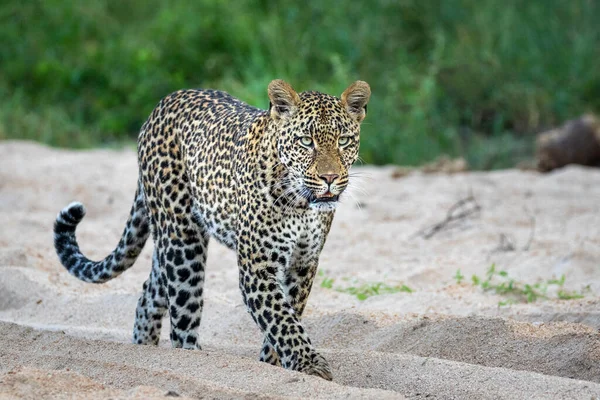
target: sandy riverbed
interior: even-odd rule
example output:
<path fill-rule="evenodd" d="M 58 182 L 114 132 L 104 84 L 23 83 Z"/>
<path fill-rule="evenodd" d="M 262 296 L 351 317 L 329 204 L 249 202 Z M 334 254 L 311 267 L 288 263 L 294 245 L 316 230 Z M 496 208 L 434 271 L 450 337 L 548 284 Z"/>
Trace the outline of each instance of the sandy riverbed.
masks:
<path fill-rule="evenodd" d="M 152 244 L 148 243 L 134 267 L 115 280 L 103 285 L 90 285 L 73 279 L 59 264 L 52 246 L 52 226 L 56 213 L 73 199 L 83 202 L 89 212 L 77 231 L 83 253 L 98 260 L 110 252 L 118 241 L 134 194 L 137 171 L 135 151 L 65 151 L 23 142 L 1 142 L 0 147 L 0 398 L 34 399 L 43 398 L 161 398 L 178 395 L 194 398 L 449 398 L 472 399 L 503 398 L 596 398 L 600 396 L 600 170 L 572 166 L 546 175 L 515 170 L 447 175 L 416 173 L 393 179 L 393 168 L 361 167 L 352 194 L 340 207 L 321 260 L 322 273 L 310 297 L 304 322 L 313 340 L 332 365 L 333 383 L 257 362 L 262 337 L 242 305 L 234 254 L 212 241 L 207 270 L 205 310 L 200 330 L 203 351 L 193 352 L 169 348 L 167 324 L 159 348 L 129 345 L 137 298 L 149 271 Z M 498 307 L 507 298 L 475 288 L 469 281 L 472 274 L 483 276 L 492 262 L 520 282 L 532 283 L 566 275 L 564 290 L 580 291 L 587 286 L 583 300 L 541 300 Z M 481 210 L 450 229 L 441 231 L 427 240 L 415 233 L 442 220 L 452 205 L 472 193 Z M 414 291 L 372 296 L 363 301 L 334 289 L 367 283 L 405 284 Z M 499 249 L 504 234 L 516 250 Z M 459 285 L 453 277 L 459 268 L 466 279 Z M 333 288 L 320 287 L 321 280 L 333 278 Z M 557 297 L 551 287 L 548 296 Z"/>

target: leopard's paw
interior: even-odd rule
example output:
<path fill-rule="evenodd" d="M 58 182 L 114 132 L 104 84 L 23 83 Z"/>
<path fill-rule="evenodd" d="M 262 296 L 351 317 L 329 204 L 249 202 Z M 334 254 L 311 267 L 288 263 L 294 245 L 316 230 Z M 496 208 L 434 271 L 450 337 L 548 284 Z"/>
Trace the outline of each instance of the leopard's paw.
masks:
<path fill-rule="evenodd" d="M 318 376 L 326 380 L 332 381 L 333 376 L 330 367 L 328 363 L 325 358 L 316 352 L 313 352 L 305 358 L 306 359 L 297 366 L 299 366 L 298 371 L 306 373 L 306 374 Z"/>

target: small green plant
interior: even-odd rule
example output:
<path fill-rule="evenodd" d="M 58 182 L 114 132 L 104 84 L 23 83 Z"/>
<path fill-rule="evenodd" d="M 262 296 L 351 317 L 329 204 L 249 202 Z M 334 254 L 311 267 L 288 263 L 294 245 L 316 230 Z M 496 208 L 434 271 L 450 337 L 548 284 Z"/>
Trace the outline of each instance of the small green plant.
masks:
<path fill-rule="evenodd" d="M 333 287 L 334 279 L 332 278 L 326 278 L 328 277 L 324 278 L 322 282 L 321 283 L 321 287 L 325 288 L 330 289 Z"/>
<path fill-rule="evenodd" d="M 319 274 L 323 279 L 320 285 L 323 288 L 335 290 L 342 293 L 347 293 L 356 296 L 357 299 L 363 301 L 370 297 L 378 295 L 397 293 L 401 292 L 410 293 L 414 291 L 413 289 L 404 284 L 392 286 L 382 282 L 366 283 L 354 286 L 338 287 L 340 286 L 334 288 L 334 279 L 329 277 L 324 276 L 324 274 Z M 341 279 L 346 281 L 348 280 L 343 278 Z"/>
<path fill-rule="evenodd" d="M 550 287 L 557 287 L 556 298 L 563 300 L 567 300 L 583 298 L 586 292 L 590 291 L 590 285 L 586 286 L 580 291 L 568 291 L 563 288 L 566 278 L 564 274 L 558 279 L 549 279 L 534 283 L 528 283 L 517 281 L 505 271 L 501 270 L 497 270 L 496 265 L 492 264 L 486 273 L 484 278 L 474 275 L 471 278 L 473 285 L 479 287 L 485 291 L 493 291 L 497 294 L 508 297 L 507 299 L 499 302 L 498 306 L 505 306 L 521 302 L 531 303 L 541 299 L 547 300 L 552 298 L 547 294 Z M 458 276 L 462 276 L 458 270 L 454 278 L 459 282 Z"/>
<path fill-rule="evenodd" d="M 340 288 L 336 289 L 336 290 L 354 295 L 361 301 L 366 299 L 369 297 L 377 295 L 397 293 L 401 292 L 412 293 L 413 291 L 411 288 L 403 284 L 396 286 L 391 286 L 381 282 L 375 283 L 367 283 L 356 287 L 354 286 L 349 287 L 341 289 Z"/>
<path fill-rule="evenodd" d="M 557 297 L 562 300 L 566 300 L 579 299 L 584 297 L 585 293 L 589 293 L 591 291 L 591 287 L 588 283 L 580 292 L 573 291 L 569 292 L 569 291 L 562 290 L 562 289 L 557 292 Z"/>
<path fill-rule="evenodd" d="M 459 268 L 455 273 L 454 278 L 459 285 L 463 280 L 465 278 L 463 274 L 461 272 Z"/>

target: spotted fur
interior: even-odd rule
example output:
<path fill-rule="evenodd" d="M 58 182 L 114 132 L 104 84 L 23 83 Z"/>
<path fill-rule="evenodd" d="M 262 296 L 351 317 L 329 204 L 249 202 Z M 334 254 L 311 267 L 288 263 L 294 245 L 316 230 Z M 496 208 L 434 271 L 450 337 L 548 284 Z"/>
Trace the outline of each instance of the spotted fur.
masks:
<path fill-rule="evenodd" d="M 207 90 L 185 90 L 176 92 L 162 100 L 142 127 L 138 142 L 139 184 L 123 235 L 115 250 L 102 261 L 91 261 L 81 254 L 74 231 L 86 212 L 81 203 L 73 203 L 60 212 L 55 223 L 55 248 L 61 262 L 71 274 L 87 282 L 101 283 L 116 277 L 134 263 L 150 233 L 155 244 L 151 272 L 137 306 L 133 340 L 140 344 L 158 344 L 163 316 L 168 312 L 171 326 L 170 338 L 173 347 L 200 348 L 197 334 L 203 306 L 203 288 L 208 241 L 211 236 L 237 253 L 240 289 L 249 313 L 265 335 L 260 357 L 262 361 L 330 379 L 332 375 L 328 364 L 312 345 L 301 319 L 317 268 L 319 257 L 329 231 L 338 199 L 348 184 L 348 170 L 358 157 L 360 124 L 365 116 L 370 90 L 366 82 L 356 81 L 339 98 L 316 92 L 296 93 L 285 81 L 275 80 L 267 88 L 271 104 L 269 111 L 252 107 L 221 91 Z"/>

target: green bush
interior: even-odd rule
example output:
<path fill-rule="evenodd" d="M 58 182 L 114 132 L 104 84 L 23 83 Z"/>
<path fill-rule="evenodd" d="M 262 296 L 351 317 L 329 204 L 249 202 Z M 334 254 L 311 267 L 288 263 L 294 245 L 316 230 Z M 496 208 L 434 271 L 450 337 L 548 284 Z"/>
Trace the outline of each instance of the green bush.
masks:
<path fill-rule="evenodd" d="M 373 95 L 363 130 L 361 155 L 367 163 L 419 164 L 444 154 L 465 156 L 476 168 L 506 167 L 529 155 L 533 133 L 588 111 L 600 110 L 600 4 L 591 0 L 499 1 L 451 0 L 444 1 L 390 0 L 325 2 L 320 0 L 290 1 L 209 0 L 168 2 L 153 0 L 98 0 L 93 2 L 4 0 L 0 6 L 0 138 L 27 138 L 59 146 L 88 147 L 135 139 L 139 128 L 159 99 L 175 89 L 206 86 L 225 90 L 255 106 L 267 107 L 266 85 L 273 78 L 286 78 L 297 90 L 315 89 L 339 95 L 352 80 L 363 79 L 371 83 Z"/>

